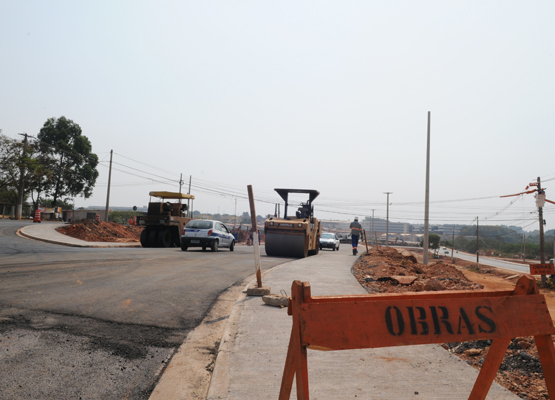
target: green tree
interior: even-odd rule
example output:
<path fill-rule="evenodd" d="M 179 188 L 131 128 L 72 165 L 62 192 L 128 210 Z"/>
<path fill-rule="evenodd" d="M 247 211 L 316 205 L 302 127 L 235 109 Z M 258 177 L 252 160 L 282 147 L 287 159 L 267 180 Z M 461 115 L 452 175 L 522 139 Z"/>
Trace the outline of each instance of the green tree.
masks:
<path fill-rule="evenodd" d="M 434 254 L 438 255 L 437 254 L 440 247 L 440 239 L 441 239 L 439 235 L 435 234 L 431 233 L 433 234 L 429 234 L 429 247 L 434 250 Z"/>
<path fill-rule="evenodd" d="M 74 204 L 72 199 L 70 198 L 66 198 L 66 199 L 57 201 L 57 207 L 62 207 L 63 210 L 73 210 L 74 208 Z M 49 207 L 47 208 L 53 207 L 53 200 L 51 199 L 45 199 L 40 201 L 40 205 L 44 207 Z"/>
<path fill-rule="evenodd" d="M 57 119 L 51 118 L 47 120 L 37 136 L 41 143 L 39 147 L 42 156 L 57 160 L 57 165 L 52 171 L 52 180 L 47 187 L 47 193 L 53 197 L 53 207 L 57 204 L 59 198 L 76 196 L 81 195 L 85 198 L 90 197 L 98 175 L 97 167 L 98 163 L 98 156 L 92 152 L 92 146 L 88 138 L 82 134 L 81 126 L 63 116 Z"/>
<path fill-rule="evenodd" d="M 243 223 L 247 224 L 251 223 L 251 219 L 249 213 L 247 212 L 243 212 L 241 216 L 241 223 Z"/>
<path fill-rule="evenodd" d="M 21 160 L 22 148 L 21 143 L 2 134 L 0 134 L 0 202 L 15 204 L 17 201 L 17 190 L 20 174 L 20 170 L 19 168 Z"/>

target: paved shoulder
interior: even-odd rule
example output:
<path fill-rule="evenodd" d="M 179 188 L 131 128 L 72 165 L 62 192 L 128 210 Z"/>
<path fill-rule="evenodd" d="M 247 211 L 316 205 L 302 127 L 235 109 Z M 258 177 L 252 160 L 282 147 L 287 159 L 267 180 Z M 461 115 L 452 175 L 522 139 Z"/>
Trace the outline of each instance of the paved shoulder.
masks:
<path fill-rule="evenodd" d="M 374 399 L 426 399 L 467 399 L 479 372 L 437 345 L 422 345 L 374 349 L 324 352 L 309 350 L 308 365 L 311 396 L 320 400 L 357 398 Z M 252 400 L 277 399 L 287 351 L 291 327 L 291 318 L 287 314 L 286 310 L 263 305 L 261 298 L 243 297 L 235 306 L 226 332 L 223 337 L 207 399 Z M 281 265 L 264 274 L 264 284 L 271 287 L 274 294 L 283 289 L 289 294 L 292 280 L 310 281 L 313 295 L 334 295 L 365 294 L 364 290 L 350 272 L 354 259 L 346 250 L 338 252 L 324 252 L 319 255 Z M 487 399 L 518 399 L 511 392 L 494 383 Z"/>

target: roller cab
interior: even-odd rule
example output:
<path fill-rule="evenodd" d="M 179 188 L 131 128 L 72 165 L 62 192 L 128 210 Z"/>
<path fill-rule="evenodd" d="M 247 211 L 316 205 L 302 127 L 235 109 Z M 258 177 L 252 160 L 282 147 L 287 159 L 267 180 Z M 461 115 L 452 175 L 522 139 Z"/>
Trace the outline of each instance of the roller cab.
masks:
<path fill-rule="evenodd" d="M 319 194 L 317 190 L 299 189 L 274 189 L 285 202 L 283 218 L 273 217 L 268 218 L 265 222 L 265 251 L 268 256 L 278 256 L 299 258 L 303 258 L 312 255 L 318 254 L 321 231 L 321 224 L 319 220 L 314 217 L 314 209 L 312 203 Z M 294 215 L 288 217 L 289 193 L 295 193 L 308 194 L 308 201 L 301 203 Z"/>

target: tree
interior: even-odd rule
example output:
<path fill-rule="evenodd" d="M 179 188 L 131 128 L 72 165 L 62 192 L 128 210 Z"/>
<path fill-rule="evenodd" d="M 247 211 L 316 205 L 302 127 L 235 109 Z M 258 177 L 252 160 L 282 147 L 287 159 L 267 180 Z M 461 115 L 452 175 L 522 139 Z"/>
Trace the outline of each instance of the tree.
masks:
<path fill-rule="evenodd" d="M 440 236 L 436 234 L 429 234 L 429 247 L 433 249 L 436 256 L 440 247 Z"/>
<path fill-rule="evenodd" d="M 0 202 L 14 204 L 17 200 L 17 186 L 19 181 L 20 171 L 19 167 L 21 160 L 22 148 L 21 143 L 4 135 L 0 134 Z"/>
<path fill-rule="evenodd" d="M 90 197 L 98 175 L 97 167 L 98 163 L 98 156 L 92 152 L 92 146 L 88 138 L 82 134 L 81 126 L 63 116 L 57 119 L 51 118 L 47 120 L 37 137 L 41 142 L 40 148 L 41 155 L 57 161 L 57 165 L 52 171 L 52 181 L 47 184 L 46 192 L 53 197 L 52 205 L 56 206 L 58 199 L 64 197 L 68 197 L 81 195 L 85 198 Z"/>
<path fill-rule="evenodd" d="M 247 212 L 243 212 L 240 219 L 241 223 L 247 224 L 251 223 L 251 221 L 250 214 Z"/>

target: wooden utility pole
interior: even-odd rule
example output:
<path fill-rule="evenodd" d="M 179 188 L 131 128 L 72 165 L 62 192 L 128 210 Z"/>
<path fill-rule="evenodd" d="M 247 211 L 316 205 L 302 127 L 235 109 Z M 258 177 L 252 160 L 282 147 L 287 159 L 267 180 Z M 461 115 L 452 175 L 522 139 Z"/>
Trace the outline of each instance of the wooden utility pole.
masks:
<path fill-rule="evenodd" d="M 28 136 L 27 133 L 20 133 L 18 134 L 24 136 L 22 155 L 20 165 L 20 175 L 18 193 L 18 202 L 16 206 L 16 210 L 15 217 L 16 220 L 22 220 L 22 209 L 24 198 L 25 176 L 25 171 L 27 143 Z"/>
<path fill-rule="evenodd" d="M 540 224 L 539 228 L 540 234 L 540 263 L 545 264 L 545 254 L 544 231 L 543 209 L 543 205 L 541 203 L 538 203 L 539 224 Z M 541 187 L 541 181 L 539 176 L 537 179 L 537 191 L 538 201 L 540 201 L 539 196 L 544 193 Z M 547 286 L 547 280 L 546 275 L 541 275 L 541 287 L 544 288 Z"/>
<path fill-rule="evenodd" d="M 257 286 L 256 288 L 247 288 L 247 295 L 263 296 L 270 293 L 270 289 L 262 286 L 261 272 L 260 261 L 260 254 L 258 234 L 256 213 L 252 185 L 247 185 L 248 193 L 251 216 L 252 230 L 256 272 Z"/>
<path fill-rule="evenodd" d="M 428 112 L 427 139 L 426 173 L 425 198 L 424 232 L 423 249 L 423 264 L 426 265 L 428 264 L 428 258 L 429 236 L 429 192 L 430 162 L 430 136 L 431 116 L 431 112 Z"/>
<path fill-rule="evenodd" d="M 111 180 L 112 162 L 113 150 L 111 150 L 110 153 L 109 175 L 108 179 L 107 196 L 106 204 L 105 217 L 105 222 L 110 222 L 108 221 L 109 211 L 109 202 L 110 196 Z"/>
<path fill-rule="evenodd" d="M 477 239 L 477 245 L 476 256 L 477 264 L 479 264 L 479 219 L 478 215 L 476 219 L 477 225 L 476 233 Z"/>

